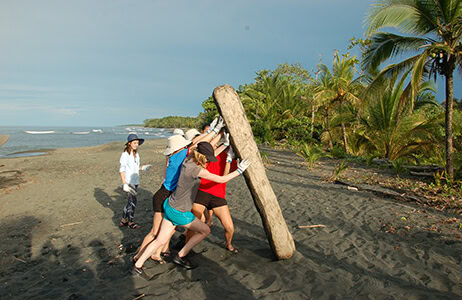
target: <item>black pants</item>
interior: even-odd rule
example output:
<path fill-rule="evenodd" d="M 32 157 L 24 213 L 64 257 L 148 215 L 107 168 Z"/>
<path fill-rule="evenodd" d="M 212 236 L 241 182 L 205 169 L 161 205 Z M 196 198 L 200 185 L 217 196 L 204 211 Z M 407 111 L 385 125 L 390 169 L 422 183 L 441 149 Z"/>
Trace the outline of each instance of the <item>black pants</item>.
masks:
<path fill-rule="evenodd" d="M 124 207 L 123 212 L 123 218 L 129 222 L 131 222 L 134 220 L 134 216 L 137 202 L 137 198 L 136 196 L 129 193 L 126 194 L 128 194 L 127 205 Z M 130 183 L 130 187 L 132 187 L 136 192 L 137 190 L 138 185 L 131 185 Z"/>

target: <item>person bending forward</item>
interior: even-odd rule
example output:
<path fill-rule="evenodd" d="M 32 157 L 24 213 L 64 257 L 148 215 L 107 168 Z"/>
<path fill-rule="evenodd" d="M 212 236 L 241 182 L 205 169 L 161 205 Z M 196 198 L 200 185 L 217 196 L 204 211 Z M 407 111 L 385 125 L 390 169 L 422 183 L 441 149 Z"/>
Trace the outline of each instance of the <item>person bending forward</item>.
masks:
<path fill-rule="evenodd" d="M 206 170 L 208 162 L 218 161 L 215 156 L 213 147 L 207 142 L 200 142 L 188 157 L 183 164 L 177 188 L 169 198 L 164 203 L 164 219 L 162 220 L 161 227 L 156 239 L 148 245 L 146 249 L 140 257 L 136 260 L 132 270 L 132 274 L 147 277 L 143 267 L 144 262 L 160 247 L 162 247 L 169 239 L 176 226 L 181 226 L 197 232 L 184 246 L 178 253 L 173 260 L 177 264 L 187 269 L 191 269 L 195 267 L 186 257 L 192 248 L 201 242 L 210 232 L 210 228 L 203 222 L 195 217 L 191 212 L 192 206 L 200 184 L 200 179 L 203 178 L 220 183 L 225 183 L 243 173 L 251 163 L 247 160 L 241 161 L 236 171 L 223 176 L 219 176 L 211 173 Z"/>

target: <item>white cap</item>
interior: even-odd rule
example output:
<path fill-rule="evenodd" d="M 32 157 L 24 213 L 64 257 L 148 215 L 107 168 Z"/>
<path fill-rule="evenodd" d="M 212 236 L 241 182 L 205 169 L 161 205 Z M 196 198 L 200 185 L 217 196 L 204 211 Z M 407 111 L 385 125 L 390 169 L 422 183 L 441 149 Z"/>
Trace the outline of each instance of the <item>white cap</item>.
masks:
<path fill-rule="evenodd" d="M 184 135 L 185 139 L 191 141 L 192 141 L 192 139 L 198 135 L 202 134 L 198 131 L 199 130 L 193 128 L 193 129 L 188 130 Z"/>
<path fill-rule="evenodd" d="M 181 129 L 178 128 L 173 131 L 173 135 L 182 135 L 182 136 L 184 135 L 184 131 Z"/>

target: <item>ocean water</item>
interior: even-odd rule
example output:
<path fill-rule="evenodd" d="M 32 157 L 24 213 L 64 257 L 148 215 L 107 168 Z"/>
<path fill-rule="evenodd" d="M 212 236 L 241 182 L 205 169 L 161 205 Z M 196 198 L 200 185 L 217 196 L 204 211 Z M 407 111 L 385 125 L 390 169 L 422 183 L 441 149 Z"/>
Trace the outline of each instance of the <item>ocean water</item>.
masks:
<path fill-rule="evenodd" d="M 146 140 L 167 138 L 172 135 L 173 130 L 161 128 L 127 127 L 39 127 L 35 126 L 23 127 L 14 127 L 0 126 L 0 135 L 6 134 L 10 136 L 8 141 L 2 146 L 0 146 L 0 158 L 39 155 L 44 154 L 38 150 L 45 149 L 83 147 L 100 145 L 113 142 L 126 142 L 129 133 L 135 133 L 141 138 Z M 51 131 L 53 133 L 45 133 Z"/>

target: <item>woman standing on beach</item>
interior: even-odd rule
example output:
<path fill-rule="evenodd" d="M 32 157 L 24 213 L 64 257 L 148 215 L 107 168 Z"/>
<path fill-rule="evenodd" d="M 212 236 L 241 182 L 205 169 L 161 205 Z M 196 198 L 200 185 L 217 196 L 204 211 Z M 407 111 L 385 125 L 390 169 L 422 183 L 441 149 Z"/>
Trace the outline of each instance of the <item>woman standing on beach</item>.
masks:
<path fill-rule="evenodd" d="M 190 250 L 206 237 L 210 232 L 210 228 L 190 212 L 199 187 L 201 178 L 221 183 L 226 182 L 236 177 L 244 172 L 251 163 L 247 160 L 241 161 L 237 170 L 224 176 L 220 176 L 212 174 L 206 170 L 207 164 L 210 162 L 218 161 L 214 155 L 214 150 L 210 143 L 206 142 L 200 142 L 195 150 L 193 150 L 183 164 L 177 188 L 167 200 L 163 203 L 164 213 L 164 219 L 162 220 L 161 227 L 156 239 L 148 245 L 144 252 L 136 261 L 132 269 L 132 274 L 147 277 L 143 268 L 144 263 L 158 248 L 163 246 L 169 239 L 176 226 L 181 226 L 197 232 L 184 246 L 178 253 L 173 260 L 177 264 L 187 269 L 191 269 L 195 267 L 186 257 Z"/>
<path fill-rule="evenodd" d="M 145 165 L 140 168 L 140 156 L 138 152 L 139 146 L 144 143 L 144 139 L 138 138 L 136 134 L 129 134 L 125 148 L 120 158 L 120 168 L 119 170 L 123 185 L 123 190 L 128 193 L 127 205 L 123 208 L 123 215 L 120 224 L 121 227 L 128 226 L 128 228 L 136 229 L 141 227 L 134 222 L 134 218 L 137 200 L 136 196 L 139 183 L 139 171 L 140 169 L 144 171 L 149 169 L 151 165 Z"/>
<path fill-rule="evenodd" d="M 216 215 L 220 221 L 224 229 L 225 238 L 226 242 L 225 249 L 233 253 L 238 253 L 237 248 L 233 247 L 232 240 L 234 233 L 234 224 L 230 214 L 229 207 L 225 199 L 226 193 L 226 183 L 219 183 L 202 178 L 196 198 L 192 208 L 192 212 L 197 218 L 202 219 L 205 211 L 205 219 L 209 219 L 210 227 L 212 213 Z M 234 152 L 229 144 L 229 139 L 227 135 L 224 135 L 224 146 L 229 146 L 227 152 L 223 152 L 217 156 L 217 161 L 208 164 L 207 169 L 210 173 L 220 176 L 223 176 L 237 169 Z M 188 229 L 187 236 L 188 241 L 195 233 Z"/>
<path fill-rule="evenodd" d="M 164 152 L 166 156 L 166 164 L 163 183 L 157 192 L 153 195 L 153 207 L 154 211 L 153 224 L 151 231 L 145 236 L 138 252 L 134 257 L 135 261 L 143 252 L 147 245 L 155 239 L 159 231 L 164 212 L 163 203 L 172 193 L 176 189 L 182 165 L 189 152 L 195 148 L 198 142 L 203 141 L 214 143 L 218 142 L 218 138 L 211 141 L 213 137 L 217 136 L 224 124 L 222 119 L 212 121 L 213 128 L 201 135 L 197 130 L 193 129 L 187 131 L 185 135 L 173 135 L 168 140 L 168 145 Z M 169 256 L 169 241 L 163 247 L 158 249 L 151 257 L 151 259 L 161 264 L 165 263 L 163 256 Z"/>

